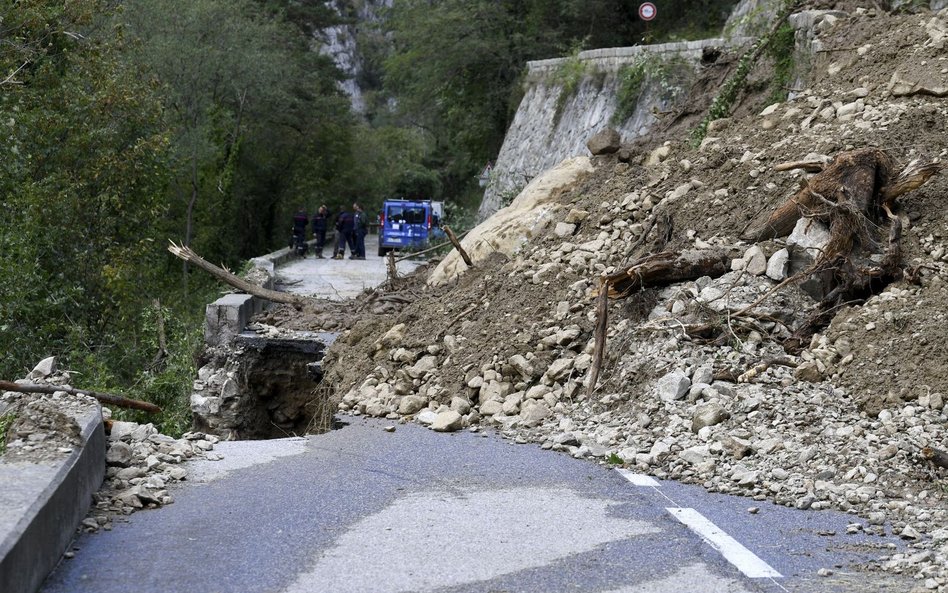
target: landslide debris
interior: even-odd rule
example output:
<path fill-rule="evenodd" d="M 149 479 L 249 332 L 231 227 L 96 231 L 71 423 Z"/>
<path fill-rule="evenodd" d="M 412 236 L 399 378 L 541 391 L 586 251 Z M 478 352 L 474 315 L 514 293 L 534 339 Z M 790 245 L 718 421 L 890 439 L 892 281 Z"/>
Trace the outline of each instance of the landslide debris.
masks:
<path fill-rule="evenodd" d="M 107 466 L 104 484 L 93 496 L 93 505 L 78 529 L 88 532 L 111 528 L 116 517 L 122 517 L 144 508 L 155 508 L 174 502 L 167 489 L 170 484 L 186 479 L 188 471 L 179 465 L 186 460 L 201 458 L 216 460 L 222 458 L 211 451 L 219 437 L 196 432 L 187 433 L 178 439 L 159 433 L 153 425 L 111 420 L 111 411 L 92 397 L 59 391 L 48 394 L 9 392 L 0 393 L 0 415 L 14 418 L 6 430 L 6 448 L 0 456 L 0 463 L 21 464 L 43 464 L 73 455 L 83 442 L 77 417 L 102 414 L 107 437 L 106 454 L 102 462 Z M 55 356 L 40 361 L 23 382 L 68 389 L 72 379 L 70 372 L 58 369 Z"/>
<path fill-rule="evenodd" d="M 748 116 L 715 121 L 698 148 L 681 133 L 658 140 L 627 164 L 607 155 L 590 159 L 591 170 L 523 220 L 530 222 L 493 250 L 465 244 L 481 256 L 471 270 L 455 263 L 436 285 L 419 277 L 411 288 L 414 300 L 398 312 L 366 317 L 340 336 L 325 360 L 326 382 L 336 390 L 341 412 L 417 421 L 441 430 L 494 428 L 507 438 L 603 463 L 618 460 L 637 471 L 803 509 L 839 509 L 855 515 L 849 531 L 899 534 L 910 548 L 879 559 L 883 569 L 916 577 L 920 590 L 945 590 L 948 579 L 948 473 L 923 452 L 948 449 L 944 328 L 948 307 L 948 217 L 944 203 L 948 182 L 944 174 L 897 200 L 894 211 L 901 225 L 901 262 L 919 271 L 914 283 L 896 278 L 833 310 L 832 322 L 790 355 L 780 345 L 815 312 L 824 289 L 818 277 L 774 291 L 776 285 L 818 257 L 832 235 L 812 219 L 798 222 L 790 236 L 751 243 L 740 238 L 752 223 L 795 194 L 807 172 L 775 170 L 786 161 L 828 161 L 846 150 L 881 149 L 900 162 L 938 162 L 948 156 L 948 103 L 937 91 L 948 79 L 948 58 L 943 49 L 948 13 L 893 14 L 861 8 L 829 19 L 812 12 L 814 48 L 808 81 L 783 103 L 740 107 Z M 606 357 L 595 391 L 586 390 L 593 355 L 598 282 L 652 249 L 657 237 L 661 249 L 676 251 L 719 249 L 736 252 L 727 273 L 644 290 L 609 302 Z M 754 317 L 732 315 L 756 302 Z M 707 335 L 689 329 L 701 326 L 714 329 Z"/>

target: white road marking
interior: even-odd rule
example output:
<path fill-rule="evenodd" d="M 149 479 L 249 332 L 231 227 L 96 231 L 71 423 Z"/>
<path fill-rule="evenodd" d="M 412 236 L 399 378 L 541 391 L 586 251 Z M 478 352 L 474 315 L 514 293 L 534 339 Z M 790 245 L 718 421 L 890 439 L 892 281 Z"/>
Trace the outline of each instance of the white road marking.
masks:
<path fill-rule="evenodd" d="M 617 468 L 617 471 L 627 480 L 635 486 L 650 487 L 658 488 L 660 484 L 654 479 L 644 474 L 636 473 L 626 469 L 621 468 Z"/>
<path fill-rule="evenodd" d="M 732 537 L 727 534 L 713 523 L 694 509 L 666 507 L 667 511 L 721 553 L 723 557 L 736 567 L 746 576 L 750 578 L 780 578 L 782 575 Z"/>

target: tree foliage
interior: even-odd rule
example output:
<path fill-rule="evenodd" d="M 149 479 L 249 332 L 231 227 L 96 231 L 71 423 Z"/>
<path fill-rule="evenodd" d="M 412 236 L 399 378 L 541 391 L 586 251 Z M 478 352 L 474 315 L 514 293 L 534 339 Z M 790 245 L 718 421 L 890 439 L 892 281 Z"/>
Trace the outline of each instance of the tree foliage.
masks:
<path fill-rule="evenodd" d="M 426 129 L 436 149 L 436 159 L 430 163 L 439 173 L 447 195 L 455 195 L 472 184 L 477 170 L 496 156 L 521 96 L 520 87 L 526 61 L 564 56 L 578 49 L 624 46 L 717 34 L 734 0 L 668 1 L 659 4 L 659 18 L 647 24 L 637 19 L 638 2 L 623 0 L 470 0 L 398 0 L 384 26 L 391 39 L 392 48 L 384 66 L 384 86 L 396 99 L 403 125 Z"/>
<path fill-rule="evenodd" d="M 0 113 L 5 139 L 0 167 L 4 208 L 0 209 L 0 344 L 3 371 L 10 372 L 44 352 L 60 352 L 77 348 L 100 351 L 111 347 L 103 337 L 123 333 L 144 298 L 135 288 L 156 278 L 155 221 L 164 219 L 164 170 L 168 141 L 161 119 L 161 106 L 116 53 L 117 42 L 105 43 L 91 25 L 102 5 L 94 0 L 67 3 L 21 2 L 3 9 L 4 36 L 15 41 L 0 47 L 0 67 L 11 74 L 0 90 Z"/>

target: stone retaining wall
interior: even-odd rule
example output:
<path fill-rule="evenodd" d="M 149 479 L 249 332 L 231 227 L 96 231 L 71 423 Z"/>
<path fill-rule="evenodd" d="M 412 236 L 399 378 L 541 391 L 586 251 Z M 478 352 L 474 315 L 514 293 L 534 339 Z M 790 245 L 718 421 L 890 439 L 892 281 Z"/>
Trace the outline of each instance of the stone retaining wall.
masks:
<path fill-rule="evenodd" d="M 584 68 L 583 78 L 569 97 L 560 97 L 565 91 L 557 73 L 574 58 L 549 59 L 529 62 L 525 93 L 500 151 L 479 211 L 482 220 L 505 205 L 538 174 L 571 157 L 589 155 L 585 143 L 591 135 L 609 126 L 618 130 L 624 143 L 645 134 L 656 120 L 652 110 L 671 110 L 663 80 L 646 80 L 637 105 L 632 114 L 621 122 L 612 121 L 618 105 L 619 76 L 623 67 L 640 62 L 644 56 L 652 56 L 663 61 L 676 60 L 692 67 L 692 76 L 696 73 L 704 50 L 708 48 L 740 45 L 750 40 L 744 38 L 703 40 L 642 46 L 588 50 L 577 55 Z M 684 79 L 679 86 L 685 91 L 691 83 Z"/>

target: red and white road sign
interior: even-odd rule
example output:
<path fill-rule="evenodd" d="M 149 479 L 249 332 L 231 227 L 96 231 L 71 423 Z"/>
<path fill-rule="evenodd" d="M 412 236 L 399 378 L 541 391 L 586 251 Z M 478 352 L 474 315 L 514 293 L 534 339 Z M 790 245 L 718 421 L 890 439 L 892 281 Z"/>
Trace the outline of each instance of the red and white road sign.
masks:
<path fill-rule="evenodd" d="M 653 3 L 649 2 L 645 2 L 640 5 L 638 11 L 639 17 L 645 21 L 651 21 L 656 17 L 657 13 L 657 8 Z"/>

